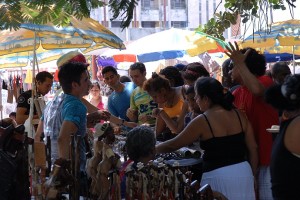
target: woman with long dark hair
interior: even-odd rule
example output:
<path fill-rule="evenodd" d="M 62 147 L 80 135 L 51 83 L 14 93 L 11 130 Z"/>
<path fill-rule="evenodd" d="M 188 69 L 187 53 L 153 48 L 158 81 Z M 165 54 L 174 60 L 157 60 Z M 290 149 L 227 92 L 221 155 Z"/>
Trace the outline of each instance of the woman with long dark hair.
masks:
<path fill-rule="evenodd" d="M 245 115 L 233 107 L 233 102 L 234 98 L 230 92 L 224 93 L 224 89 L 220 82 L 212 78 L 206 77 L 202 77 L 197 80 L 195 84 L 196 101 L 203 113 L 191 121 L 188 125 L 179 135 L 172 139 L 157 145 L 156 148 L 157 153 L 164 153 L 171 152 L 188 145 L 196 140 L 200 140 L 200 147 L 204 150 L 203 161 L 203 170 L 204 172 L 202 176 L 201 185 L 210 184 L 213 190 L 220 192 L 225 195 L 228 199 L 255 199 L 254 182 L 258 160 L 257 151 L 257 147 L 251 126 Z"/>

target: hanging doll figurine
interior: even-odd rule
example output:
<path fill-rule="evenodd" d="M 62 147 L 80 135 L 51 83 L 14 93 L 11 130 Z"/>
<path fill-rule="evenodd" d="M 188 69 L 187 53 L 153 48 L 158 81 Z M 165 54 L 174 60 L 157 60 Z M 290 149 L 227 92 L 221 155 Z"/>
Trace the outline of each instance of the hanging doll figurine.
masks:
<path fill-rule="evenodd" d="M 90 192 L 93 194 L 95 194 L 94 188 L 95 188 L 96 183 L 97 171 L 97 167 L 100 162 L 101 162 L 102 158 L 102 150 L 103 146 L 102 137 L 98 137 L 100 138 L 95 138 L 93 142 L 93 149 L 94 153 L 92 158 L 88 159 L 87 158 L 86 167 L 87 176 L 91 178 L 91 188 Z"/>
<path fill-rule="evenodd" d="M 102 159 L 100 163 L 98 164 L 97 169 L 96 183 L 93 191 L 94 191 L 96 195 L 98 195 L 100 200 L 103 199 L 103 200 L 108 199 L 109 193 L 110 184 L 109 177 L 109 172 L 114 169 L 119 169 L 121 165 L 120 156 L 114 153 L 112 149 L 112 146 L 115 140 L 115 137 L 113 128 L 108 124 L 107 123 L 101 124 L 97 123 L 95 127 L 95 137 L 98 137 L 98 141 L 102 140 L 103 144 L 102 150 L 101 155 L 102 153 Z"/>

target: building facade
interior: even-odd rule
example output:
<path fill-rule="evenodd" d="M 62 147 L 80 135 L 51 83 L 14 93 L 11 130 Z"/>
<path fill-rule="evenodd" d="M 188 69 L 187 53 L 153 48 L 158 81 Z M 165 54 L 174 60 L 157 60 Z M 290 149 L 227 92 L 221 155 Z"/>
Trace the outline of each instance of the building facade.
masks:
<path fill-rule="evenodd" d="M 91 11 L 91 17 L 110 29 L 124 41 L 129 41 L 138 39 L 145 36 L 162 30 L 171 28 L 172 27 L 192 30 L 202 25 L 206 24 L 209 19 L 213 17 L 215 11 L 224 11 L 224 3 L 219 0 L 139 0 L 138 5 L 135 9 L 133 19 L 129 28 L 123 30 L 120 28 L 121 20 L 120 18 L 113 21 L 110 21 L 112 14 L 108 6 L 98 8 Z M 224 38 L 231 38 L 232 30 L 227 30 L 224 34 Z"/>

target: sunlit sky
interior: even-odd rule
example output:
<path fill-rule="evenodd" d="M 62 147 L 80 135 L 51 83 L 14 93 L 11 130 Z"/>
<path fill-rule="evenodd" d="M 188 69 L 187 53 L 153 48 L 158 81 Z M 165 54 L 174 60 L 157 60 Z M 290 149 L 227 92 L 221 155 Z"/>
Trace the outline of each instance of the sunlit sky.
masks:
<path fill-rule="evenodd" d="M 273 13 L 273 22 L 276 22 L 288 20 L 293 18 L 295 19 L 299 19 L 300 21 L 300 0 L 298 0 L 294 3 L 296 6 L 297 7 L 293 9 L 293 15 L 291 15 L 289 8 L 286 3 L 286 5 L 287 9 L 283 11 L 284 10 L 274 10 Z M 246 32 L 245 36 L 247 37 L 248 36 L 252 34 L 252 28 L 251 24 L 250 26 Z M 269 16 L 269 20 L 271 19 Z M 259 19 L 262 20 L 264 19 Z"/>
<path fill-rule="evenodd" d="M 278 21 L 282 21 L 290 19 L 292 19 L 292 17 L 288 8 L 287 6 L 287 10 L 283 11 L 279 10 L 278 11 L 274 11 L 273 18 L 273 19 L 275 22 Z M 296 6 L 297 7 L 293 9 L 294 11 L 294 19 L 300 19 L 300 1 L 298 0 L 294 3 Z"/>

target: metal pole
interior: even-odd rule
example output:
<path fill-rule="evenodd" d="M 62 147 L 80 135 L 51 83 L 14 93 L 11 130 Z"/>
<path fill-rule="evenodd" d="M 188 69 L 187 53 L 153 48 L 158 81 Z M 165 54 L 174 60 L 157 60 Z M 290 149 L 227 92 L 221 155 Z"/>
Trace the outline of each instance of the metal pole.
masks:
<path fill-rule="evenodd" d="M 3 118 L 3 110 L 2 97 L 2 85 L 3 81 L 0 77 L 0 99 L 1 113 L 1 121 Z"/>
<path fill-rule="evenodd" d="M 34 110 L 34 98 L 36 90 L 35 79 L 35 75 L 36 57 L 36 31 L 34 34 L 34 41 L 33 58 L 32 75 L 32 94 L 30 104 L 29 121 L 29 134 L 28 132 L 29 137 L 34 138 L 34 132 L 32 120 L 33 120 Z"/>
<path fill-rule="evenodd" d="M 294 49 L 295 51 L 295 46 L 292 46 L 293 54 L 293 74 L 295 74 L 295 54 Z"/>

